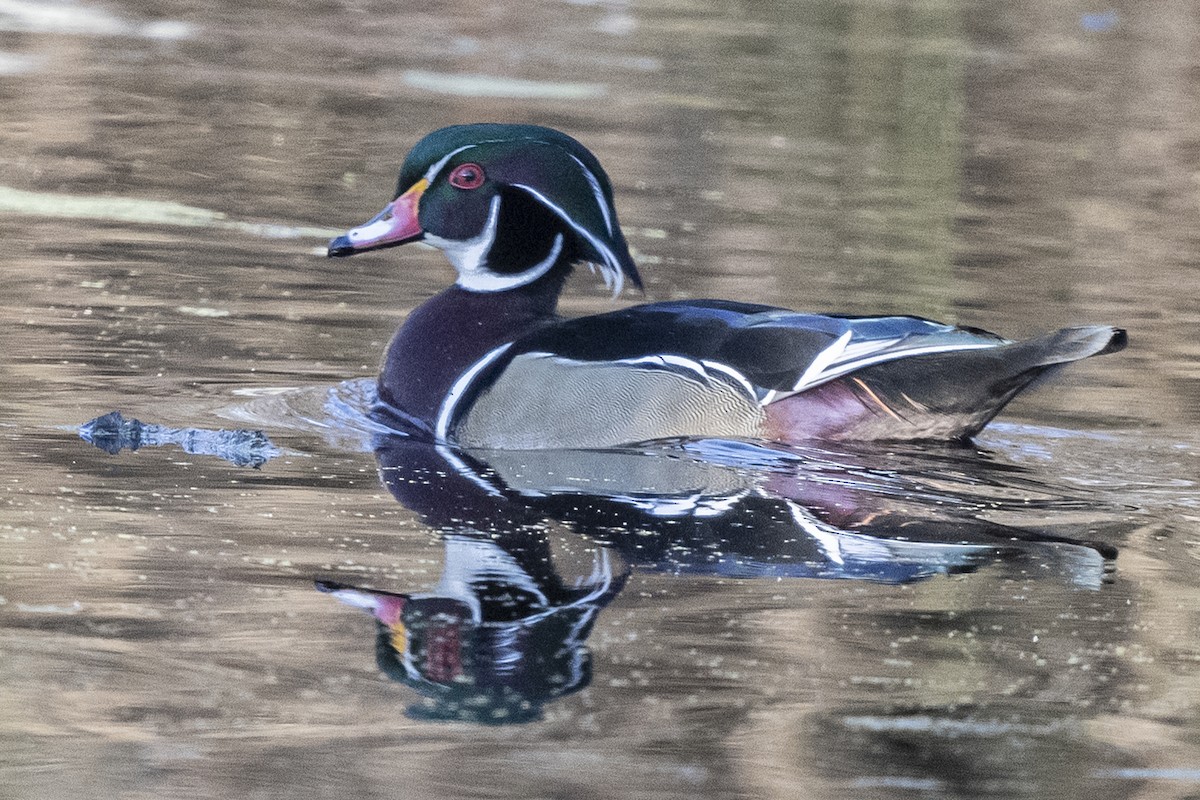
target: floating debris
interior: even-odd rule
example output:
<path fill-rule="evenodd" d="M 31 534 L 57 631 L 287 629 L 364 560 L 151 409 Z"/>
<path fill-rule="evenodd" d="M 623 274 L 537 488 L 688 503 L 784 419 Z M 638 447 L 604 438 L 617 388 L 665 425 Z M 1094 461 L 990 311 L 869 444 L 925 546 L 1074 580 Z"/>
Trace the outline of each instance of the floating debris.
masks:
<path fill-rule="evenodd" d="M 125 418 L 116 410 L 80 425 L 79 434 L 84 440 L 113 455 L 124 449 L 135 451 L 143 447 L 176 445 L 189 454 L 217 456 L 236 465 L 258 468 L 281 453 L 261 430 L 214 430 L 191 428 L 176 429 Z"/>

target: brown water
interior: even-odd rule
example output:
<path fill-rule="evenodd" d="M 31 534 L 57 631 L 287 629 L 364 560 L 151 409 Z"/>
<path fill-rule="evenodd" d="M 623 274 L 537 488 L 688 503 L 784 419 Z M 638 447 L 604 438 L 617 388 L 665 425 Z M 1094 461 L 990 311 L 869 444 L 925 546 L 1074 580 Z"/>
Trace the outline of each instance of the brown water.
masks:
<path fill-rule="evenodd" d="M 1200 17 L 1193 3 L 977 2 L 538 2 L 519 4 L 60 2 L 0 0 L 0 224 L 5 292 L 0 300 L 0 453 L 6 466 L 0 520 L 0 797 L 142 797 L 1195 797 L 1200 790 L 1200 434 Z M 403 152 L 429 129 L 478 119 L 546 123 L 580 137 L 606 165 L 651 298 L 719 296 L 820 311 L 919 313 L 1017 336 L 1088 321 L 1128 327 L 1130 349 L 1077 367 L 1018 403 L 971 448 L 775 453 L 719 446 L 560 462 L 481 455 L 477 464 L 370 442 L 355 409 L 385 343 L 404 314 L 451 279 L 440 254 L 407 248 L 334 263 L 321 258 L 326 237 L 363 220 L 389 197 Z M 471 694 L 472 680 L 508 669 L 463 657 L 460 606 L 405 621 L 414 648 L 459 696 L 422 701 L 420 680 L 391 680 L 376 664 L 373 620 L 314 589 L 314 579 L 433 597 L 471 568 L 547 592 L 547 612 L 491 634 L 530 637 L 521 666 L 534 673 L 506 717 Z M 77 426 L 110 410 L 185 432 L 261 427 L 280 452 L 256 470 L 172 445 L 110 455 L 80 439 Z M 611 308 L 605 290 L 582 274 L 563 303 L 570 314 Z"/>

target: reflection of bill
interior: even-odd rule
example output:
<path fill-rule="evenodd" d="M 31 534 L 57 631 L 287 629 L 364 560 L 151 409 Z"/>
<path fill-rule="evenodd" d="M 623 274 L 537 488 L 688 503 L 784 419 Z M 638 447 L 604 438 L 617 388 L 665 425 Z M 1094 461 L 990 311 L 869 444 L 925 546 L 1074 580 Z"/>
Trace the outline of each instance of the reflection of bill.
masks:
<path fill-rule="evenodd" d="M 367 590 L 331 582 L 318 582 L 317 588 L 348 604 L 370 611 L 378 621 L 376 647 L 379 666 L 390 678 L 405 683 L 429 698 L 428 703 L 410 708 L 411 715 L 495 724 L 529 721 L 540 717 L 544 703 L 586 687 L 592 678 L 591 656 L 584 643 L 599 611 L 619 593 L 627 573 L 615 574 L 607 550 L 597 549 L 591 574 L 566 587 L 554 568 L 546 538 L 526 534 L 524 543 L 510 542 L 507 549 L 488 537 L 452 534 L 445 536 L 446 560 L 441 582 L 427 593 L 399 594 Z"/>
<path fill-rule="evenodd" d="M 939 477 L 936 491 L 923 495 L 891 473 L 871 476 L 850 460 L 766 464 L 770 451 L 754 450 L 758 463 L 740 466 L 729 443 L 706 460 L 687 450 L 513 451 L 472 452 L 397 437 L 379 440 L 376 452 L 382 480 L 396 498 L 442 534 L 446 554 L 439 584 L 424 593 L 396 594 L 320 581 L 318 588 L 377 617 L 377 660 L 387 675 L 424 693 L 429 701 L 410 710 L 416 716 L 497 724 L 538 719 L 545 704 L 589 684 L 592 662 L 585 643 L 599 612 L 619 594 L 630 569 L 747 578 L 822 578 L 904 583 L 1006 563 L 1037 561 L 1045 575 L 1059 574 L 1080 587 L 1099 588 L 1114 553 L 1112 548 L 979 519 L 970 508 L 955 509 L 952 489 Z M 558 520 L 597 543 L 589 573 L 565 579 L 551 552 L 545 522 Z M 964 465 L 956 461 L 945 471 L 960 473 Z M 616 553 L 628 567 L 613 569 Z M 934 469 L 932 459 L 919 468 Z"/>

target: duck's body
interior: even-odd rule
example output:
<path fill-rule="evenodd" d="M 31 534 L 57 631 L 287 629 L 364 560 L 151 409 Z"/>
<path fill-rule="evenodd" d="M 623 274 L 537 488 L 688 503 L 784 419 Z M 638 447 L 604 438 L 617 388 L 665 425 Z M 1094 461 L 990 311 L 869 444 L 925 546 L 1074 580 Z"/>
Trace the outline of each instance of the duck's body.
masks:
<path fill-rule="evenodd" d="M 556 316 L 557 299 L 575 261 L 590 261 L 618 291 L 623 279 L 641 283 L 616 220 L 608 180 L 590 152 L 562 133 L 532 126 L 472 125 L 438 130 L 416 145 L 402 169 L 396 198 L 377 218 L 331 243 L 330 255 L 343 255 L 423 239 L 443 249 L 459 271 L 458 283 L 414 310 L 389 347 L 379 381 L 379 397 L 393 411 L 433 438 L 472 447 L 513 449 L 603 447 L 678 436 L 736 436 L 776 440 L 962 438 L 975 434 L 1017 393 L 1049 368 L 1125 346 L 1125 332 L 1108 326 L 1070 328 L 1016 344 L 984 331 L 909 317 L 839 317 L 719 300 L 654 303 L 567 321 Z"/>

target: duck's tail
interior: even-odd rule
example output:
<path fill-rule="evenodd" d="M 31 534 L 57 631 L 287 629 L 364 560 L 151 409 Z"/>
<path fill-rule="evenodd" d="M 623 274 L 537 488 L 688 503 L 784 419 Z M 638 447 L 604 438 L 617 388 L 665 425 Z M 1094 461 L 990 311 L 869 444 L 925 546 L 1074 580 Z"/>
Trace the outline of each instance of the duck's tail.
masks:
<path fill-rule="evenodd" d="M 777 437 L 790 440 L 823 439 L 875 439 L 970 438 L 989 422 L 1008 402 L 1045 372 L 1084 358 L 1119 351 L 1128 343 L 1124 329 L 1098 325 L 1066 328 L 1036 338 L 995 347 L 915 356 L 878 364 L 768 406 L 769 425 Z"/>
<path fill-rule="evenodd" d="M 1007 345 L 999 350 L 1028 355 L 1014 356 L 1014 362 L 1024 357 L 1029 359 L 1029 368 L 1048 367 L 1077 361 L 1088 357 L 1116 352 L 1125 348 L 1129 340 L 1124 329 L 1104 325 L 1094 325 L 1065 328 L 1036 338 Z"/>

